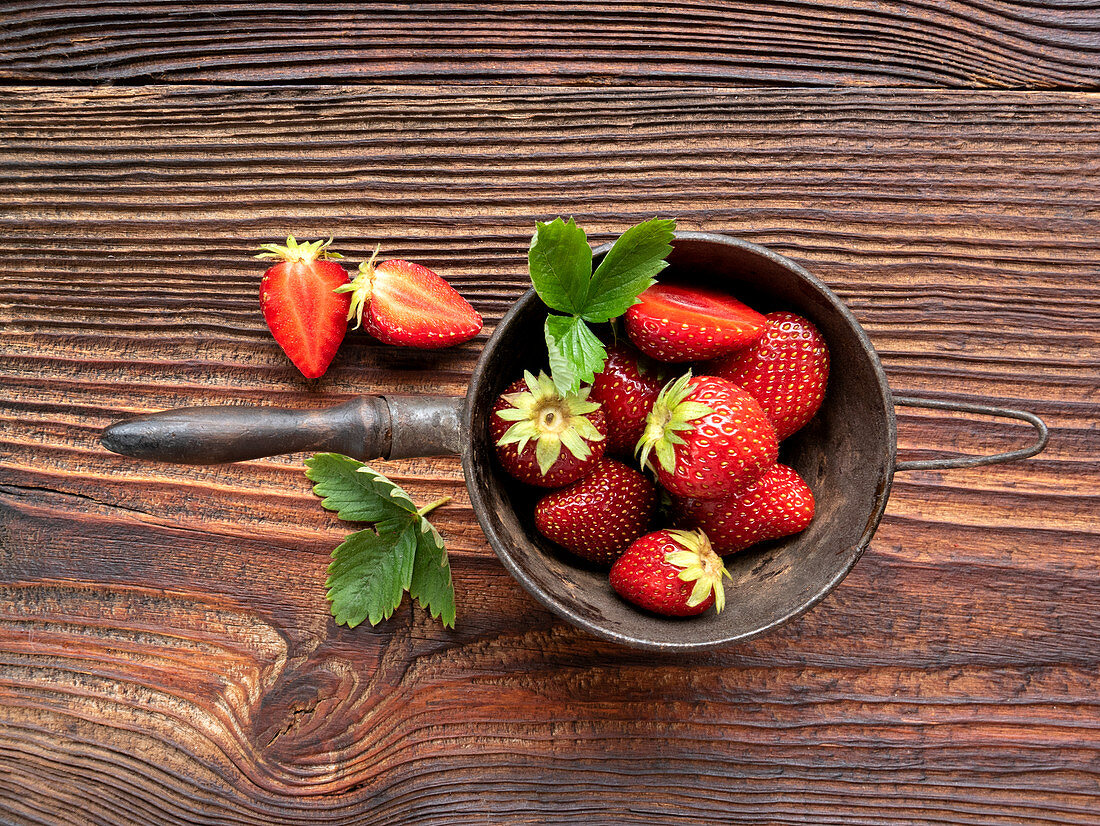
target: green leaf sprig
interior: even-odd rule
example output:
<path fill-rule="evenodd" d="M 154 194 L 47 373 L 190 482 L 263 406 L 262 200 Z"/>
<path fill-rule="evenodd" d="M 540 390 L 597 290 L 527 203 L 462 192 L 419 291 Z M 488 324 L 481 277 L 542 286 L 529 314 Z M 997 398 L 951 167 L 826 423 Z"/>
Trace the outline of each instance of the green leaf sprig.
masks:
<path fill-rule="evenodd" d="M 449 501 L 449 496 L 419 509 L 405 491 L 383 475 L 350 457 L 335 453 L 320 453 L 306 460 L 306 476 L 315 483 L 312 491 L 322 497 L 322 507 L 337 513 L 342 520 L 372 523 L 372 527 L 353 532 L 333 551 L 326 586 L 335 623 L 354 627 L 366 620 L 373 626 L 390 617 L 402 601 L 405 590 L 446 627 L 454 627 L 456 613 L 454 592 L 447 554 L 441 536 L 425 517 L 431 510 Z"/>
<path fill-rule="evenodd" d="M 571 217 L 567 222 L 560 217 L 548 223 L 537 222 L 529 253 L 529 273 L 535 290 L 547 307 L 564 315 L 549 313 L 544 328 L 552 380 L 561 395 L 576 393 L 582 384 L 591 383 L 606 361 L 606 348 L 588 324 L 607 322 L 621 315 L 637 301 L 638 295 L 654 283 L 656 275 L 668 265 L 665 259 L 671 251 L 675 220 L 655 218 L 630 228 L 617 239 L 596 269 L 592 270 L 592 252 L 585 233 Z"/>

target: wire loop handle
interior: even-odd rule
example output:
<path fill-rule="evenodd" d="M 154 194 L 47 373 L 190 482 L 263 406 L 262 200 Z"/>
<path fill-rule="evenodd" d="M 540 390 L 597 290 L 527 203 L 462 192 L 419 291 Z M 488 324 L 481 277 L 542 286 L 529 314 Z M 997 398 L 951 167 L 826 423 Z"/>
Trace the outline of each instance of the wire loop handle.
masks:
<path fill-rule="evenodd" d="M 1013 451 L 983 456 L 970 456 L 896 462 L 895 471 L 955 469 L 987 465 L 1027 458 L 1037 454 L 1046 447 L 1049 436 L 1048 426 L 1039 417 L 1029 412 L 1011 409 L 941 400 L 921 399 L 909 397 L 894 397 L 895 405 L 918 407 L 1017 419 L 1030 423 L 1038 433 L 1037 440 L 1030 446 Z"/>

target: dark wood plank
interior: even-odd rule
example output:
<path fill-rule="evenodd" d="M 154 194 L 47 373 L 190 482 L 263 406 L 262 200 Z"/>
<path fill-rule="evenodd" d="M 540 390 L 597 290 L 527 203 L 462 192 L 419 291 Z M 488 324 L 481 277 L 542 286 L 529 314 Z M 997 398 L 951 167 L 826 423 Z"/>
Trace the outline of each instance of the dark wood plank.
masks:
<path fill-rule="evenodd" d="M 954 0 L 884 4 L 868 0 L 844 0 L 825 4 L 803 0 L 781 2 L 571 3 L 344 4 L 292 2 L 261 6 L 244 2 L 31 2 L 11 0 L 0 14 L 0 80 L 37 83 L 290 82 L 580 83 L 904 86 L 968 88 L 1096 88 L 1100 75 L 1100 11 L 1093 0 L 1061 0 L 1057 3 Z"/>
<path fill-rule="evenodd" d="M 242 91 L 155 87 L 136 91 L 29 89 L 11 95 L 0 131 L 0 769 L 0 820 L 16 823 L 664 823 L 689 822 L 1091 824 L 1100 805 L 1100 578 L 1095 565 L 1100 497 L 1100 140 L 1095 97 L 1073 94 L 488 89 L 323 87 Z M 1054 431 L 1049 450 L 1027 462 L 975 470 L 900 474 L 873 547 L 836 592 L 803 618 L 758 641 L 699 657 L 653 657 L 603 644 L 555 620 L 506 576 L 479 533 L 454 458 L 377 463 L 422 501 L 455 495 L 434 517 L 450 545 L 461 613 L 452 633 L 409 606 L 380 628 L 335 629 L 321 597 L 327 554 L 347 528 L 317 507 L 297 455 L 212 469 L 138 465 L 98 449 L 98 428 L 129 413 L 187 404 L 245 402 L 308 406 L 381 390 L 463 392 L 480 340 L 442 354 L 397 354 L 355 333 L 322 383 L 306 387 L 270 340 L 257 309 L 255 245 L 293 231 L 306 238 L 334 233 L 354 261 L 376 244 L 439 269 L 494 323 L 524 288 L 527 241 L 535 220 L 572 213 L 599 241 L 654 213 L 679 216 L 682 227 L 728 232 L 762 242 L 805 263 L 843 296 L 872 335 L 896 392 L 1020 406 L 1042 414 Z M 1024 442 L 1024 428 L 912 410 L 900 417 L 901 453 L 991 451 Z"/>

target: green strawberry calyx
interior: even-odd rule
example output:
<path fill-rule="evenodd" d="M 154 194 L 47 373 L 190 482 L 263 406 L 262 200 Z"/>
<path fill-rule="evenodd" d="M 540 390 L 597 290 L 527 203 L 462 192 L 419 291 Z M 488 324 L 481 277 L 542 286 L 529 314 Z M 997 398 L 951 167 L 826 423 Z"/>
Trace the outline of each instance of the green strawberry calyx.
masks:
<path fill-rule="evenodd" d="M 692 372 L 688 372 L 664 386 L 647 416 L 645 430 L 635 449 L 641 465 L 656 470 L 651 460 L 651 453 L 655 455 L 658 464 L 668 473 L 673 473 L 675 468 L 675 446 L 686 443 L 679 432 L 693 429 L 695 421 L 714 412 L 713 408 L 700 402 L 686 400 L 694 389 L 691 384 Z"/>
<path fill-rule="evenodd" d="M 719 613 L 723 610 L 725 603 L 725 595 L 722 580 L 723 576 L 732 579 L 721 558 L 714 550 L 708 536 L 701 530 L 688 531 L 680 530 L 669 530 L 668 533 L 681 549 L 666 553 L 663 561 L 679 569 L 678 578 L 683 581 L 695 583 L 686 604 L 690 607 L 700 605 L 712 592 L 715 599 L 715 610 Z"/>
<path fill-rule="evenodd" d="M 357 329 L 361 326 L 364 309 L 370 303 L 376 271 L 375 262 L 381 250 L 380 243 L 375 249 L 369 261 L 360 263 L 356 277 L 351 281 L 335 288 L 334 293 L 352 293 L 347 316 L 348 322 L 354 318 L 356 322 L 352 329 Z"/>
<path fill-rule="evenodd" d="M 284 261 L 290 263 L 311 263 L 316 260 L 341 259 L 342 255 L 329 249 L 334 239 L 331 237 L 326 240 L 319 240 L 311 242 L 298 242 L 292 235 L 288 235 L 285 246 L 272 243 L 260 245 L 261 252 L 254 256 L 258 259 L 271 259 Z"/>
<path fill-rule="evenodd" d="M 497 411 L 495 415 L 513 423 L 497 442 L 501 446 L 515 444 L 521 454 L 529 442 L 534 441 L 536 458 L 541 473 L 545 475 L 559 458 L 563 445 L 575 458 L 583 460 L 592 453 L 588 442 L 601 441 L 604 437 L 587 416 L 600 408 L 599 403 L 587 400 L 591 387 L 583 387 L 575 394 L 560 395 L 551 378 L 541 371 L 537 377 L 529 371 L 524 371 L 527 390 L 506 394 L 502 397 L 509 406 Z"/>

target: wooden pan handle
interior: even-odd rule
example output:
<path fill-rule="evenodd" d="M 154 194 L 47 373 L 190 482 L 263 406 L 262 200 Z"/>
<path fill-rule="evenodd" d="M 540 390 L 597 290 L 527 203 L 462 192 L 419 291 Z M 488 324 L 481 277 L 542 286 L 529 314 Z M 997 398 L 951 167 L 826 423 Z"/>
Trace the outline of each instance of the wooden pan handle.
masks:
<path fill-rule="evenodd" d="M 139 416 L 110 425 L 101 435 L 100 442 L 108 450 L 138 459 L 185 464 L 219 464 L 303 451 L 333 451 L 364 461 L 376 458 L 399 458 L 459 453 L 461 449 L 460 423 L 464 398 L 444 396 L 365 396 L 330 408 L 309 410 L 240 406 L 190 407 Z"/>

